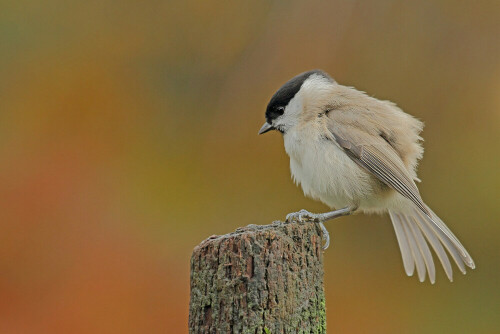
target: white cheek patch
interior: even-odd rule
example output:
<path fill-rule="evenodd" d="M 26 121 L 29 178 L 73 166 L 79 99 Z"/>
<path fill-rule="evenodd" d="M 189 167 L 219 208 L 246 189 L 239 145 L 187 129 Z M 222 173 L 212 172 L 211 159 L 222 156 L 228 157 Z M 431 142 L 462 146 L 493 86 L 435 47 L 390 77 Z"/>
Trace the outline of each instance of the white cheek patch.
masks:
<path fill-rule="evenodd" d="M 298 117 L 300 114 L 302 110 L 303 106 L 303 102 L 302 93 L 299 91 L 290 101 L 287 107 L 286 107 L 284 116 L 288 115 Z"/>
<path fill-rule="evenodd" d="M 303 99 L 300 90 L 290 101 L 285 110 L 283 115 L 277 118 L 273 124 L 276 127 L 283 127 L 284 130 L 289 129 L 297 124 L 303 107 Z"/>

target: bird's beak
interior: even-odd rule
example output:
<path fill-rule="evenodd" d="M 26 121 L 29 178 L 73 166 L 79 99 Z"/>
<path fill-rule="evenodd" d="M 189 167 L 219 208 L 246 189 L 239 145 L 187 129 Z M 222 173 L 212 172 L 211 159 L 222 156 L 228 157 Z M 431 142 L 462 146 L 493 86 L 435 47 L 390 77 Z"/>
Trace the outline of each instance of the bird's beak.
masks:
<path fill-rule="evenodd" d="M 261 128 L 258 133 L 259 135 L 275 129 L 272 125 L 266 122 Z"/>

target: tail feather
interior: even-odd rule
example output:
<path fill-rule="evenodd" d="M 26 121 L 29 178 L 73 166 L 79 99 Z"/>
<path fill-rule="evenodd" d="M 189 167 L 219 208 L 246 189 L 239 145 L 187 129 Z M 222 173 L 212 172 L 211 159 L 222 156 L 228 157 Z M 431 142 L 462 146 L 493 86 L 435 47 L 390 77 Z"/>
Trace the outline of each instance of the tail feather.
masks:
<path fill-rule="evenodd" d="M 436 226 L 434 220 L 431 221 L 428 216 L 422 214 L 419 210 L 415 210 L 417 215 L 420 216 L 424 223 L 428 225 L 433 231 L 439 239 L 451 256 L 462 273 L 466 272 L 464 263 L 462 257 L 457 248 L 455 243 L 453 243 L 441 229 Z"/>
<path fill-rule="evenodd" d="M 423 232 L 426 238 L 431 245 L 439 259 L 442 265 L 449 280 L 453 282 L 453 273 L 451 264 L 445 251 L 439 239 L 435 233 L 419 215 L 412 217 L 418 226 Z"/>
<path fill-rule="evenodd" d="M 413 276 L 415 265 L 417 269 L 420 282 L 424 282 L 427 271 L 431 283 L 435 283 L 435 267 L 428 243 L 431 245 L 440 261 L 449 280 L 453 281 L 453 274 L 451 265 L 447 254 L 444 249 L 446 249 L 456 263 L 461 272 L 465 274 L 465 265 L 473 269 L 475 268 L 474 262 L 464 247 L 439 217 L 426 206 L 430 216 L 422 212 L 416 207 L 410 212 L 389 212 L 396 234 L 401 251 L 406 272 L 409 276 Z"/>
<path fill-rule="evenodd" d="M 414 272 L 415 266 L 415 262 L 413 256 L 411 252 L 410 246 L 401 222 L 400 216 L 390 211 L 389 212 L 392 221 L 398 242 L 401 251 L 404 267 L 406 272 L 408 276 L 412 276 Z"/>
<path fill-rule="evenodd" d="M 401 215 L 398 217 L 400 217 L 405 234 L 409 242 L 410 248 L 411 248 L 411 252 L 415 260 L 418 276 L 421 283 L 425 280 L 426 272 L 424 260 L 420 251 L 419 247 L 418 242 L 415 238 L 407 221 L 405 216 Z"/>
<path fill-rule="evenodd" d="M 435 282 L 435 276 L 436 274 L 434 262 L 428 245 L 422 233 L 417 224 L 416 225 L 411 217 L 405 217 L 408 225 L 412 231 L 417 245 L 418 245 L 420 251 L 425 263 L 429 278 L 432 284 L 436 283 Z M 424 275 L 425 277 L 425 272 Z"/>
<path fill-rule="evenodd" d="M 441 230 L 443 230 L 447 236 L 451 237 L 451 241 L 455 244 L 456 248 L 460 251 L 461 256 L 465 264 L 472 269 L 476 268 L 475 267 L 475 264 L 472 258 L 465 248 L 458 239 L 445 224 L 428 206 L 426 206 L 427 210 L 431 213 L 431 217 L 435 224 L 439 226 Z"/>

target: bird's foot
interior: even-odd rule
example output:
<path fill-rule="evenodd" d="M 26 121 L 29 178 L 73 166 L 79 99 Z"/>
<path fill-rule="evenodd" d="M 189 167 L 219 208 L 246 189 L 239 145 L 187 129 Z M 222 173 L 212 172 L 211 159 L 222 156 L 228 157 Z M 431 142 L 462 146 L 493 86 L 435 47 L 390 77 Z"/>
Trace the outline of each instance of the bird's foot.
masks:
<path fill-rule="evenodd" d="M 352 205 L 351 207 L 347 207 L 337 210 L 325 213 L 316 214 L 310 212 L 306 210 L 301 210 L 298 212 L 291 213 L 286 216 L 286 222 L 299 222 L 303 223 L 306 222 L 315 223 L 319 223 L 322 231 L 322 235 L 325 242 L 323 248 L 324 250 L 328 248 L 330 241 L 329 234 L 325 227 L 323 223 L 326 221 L 337 218 L 342 216 L 349 215 L 356 211 L 357 207 Z"/>
<path fill-rule="evenodd" d="M 319 223 L 322 231 L 322 237 L 324 240 L 323 250 L 325 250 L 329 247 L 330 241 L 329 233 L 323 223 L 322 214 L 315 214 L 303 209 L 300 211 L 288 214 L 285 221 L 288 223 L 296 222 L 305 223 L 305 222 L 310 223 Z"/>
<path fill-rule="evenodd" d="M 319 220 L 317 220 L 317 214 L 312 213 L 306 210 L 303 209 L 297 212 L 290 213 L 286 216 L 286 220 L 285 221 L 289 223 L 294 222 L 298 222 L 302 223 L 307 222 L 319 222 Z"/>

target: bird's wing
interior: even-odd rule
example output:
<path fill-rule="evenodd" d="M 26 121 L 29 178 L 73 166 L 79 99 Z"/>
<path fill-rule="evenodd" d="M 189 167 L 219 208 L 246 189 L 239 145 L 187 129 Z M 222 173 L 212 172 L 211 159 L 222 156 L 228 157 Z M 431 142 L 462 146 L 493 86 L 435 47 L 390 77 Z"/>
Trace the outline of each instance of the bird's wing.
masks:
<path fill-rule="evenodd" d="M 397 151 L 381 136 L 371 133 L 357 125 L 340 124 L 331 119 L 327 126 L 331 139 L 335 141 L 354 162 L 373 175 L 416 205 L 416 222 L 429 222 L 429 226 L 446 247 L 464 273 L 463 264 L 460 258 L 471 268 L 475 267 L 473 260 L 460 242 L 449 229 L 424 203 L 416 186 Z M 408 261 L 407 266 L 409 271 L 413 264 Z M 443 252 L 438 248 L 438 254 Z M 446 269 L 447 264 L 442 262 Z M 420 239 L 419 235 L 415 236 Z"/>
<path fill-rule="evenodd" d="M 381 136 L 369 134 L 354 126 L 340 126 L 332 120 L 328 123 L 328 129 L 333 139 L 353 161 L 376 177 L 385 184 L 395 190 L 403 196 L 410 200 L 421 210 L 426 214 L 430 215 L 420 195 L 417 187 L 396 150 Z"/>

